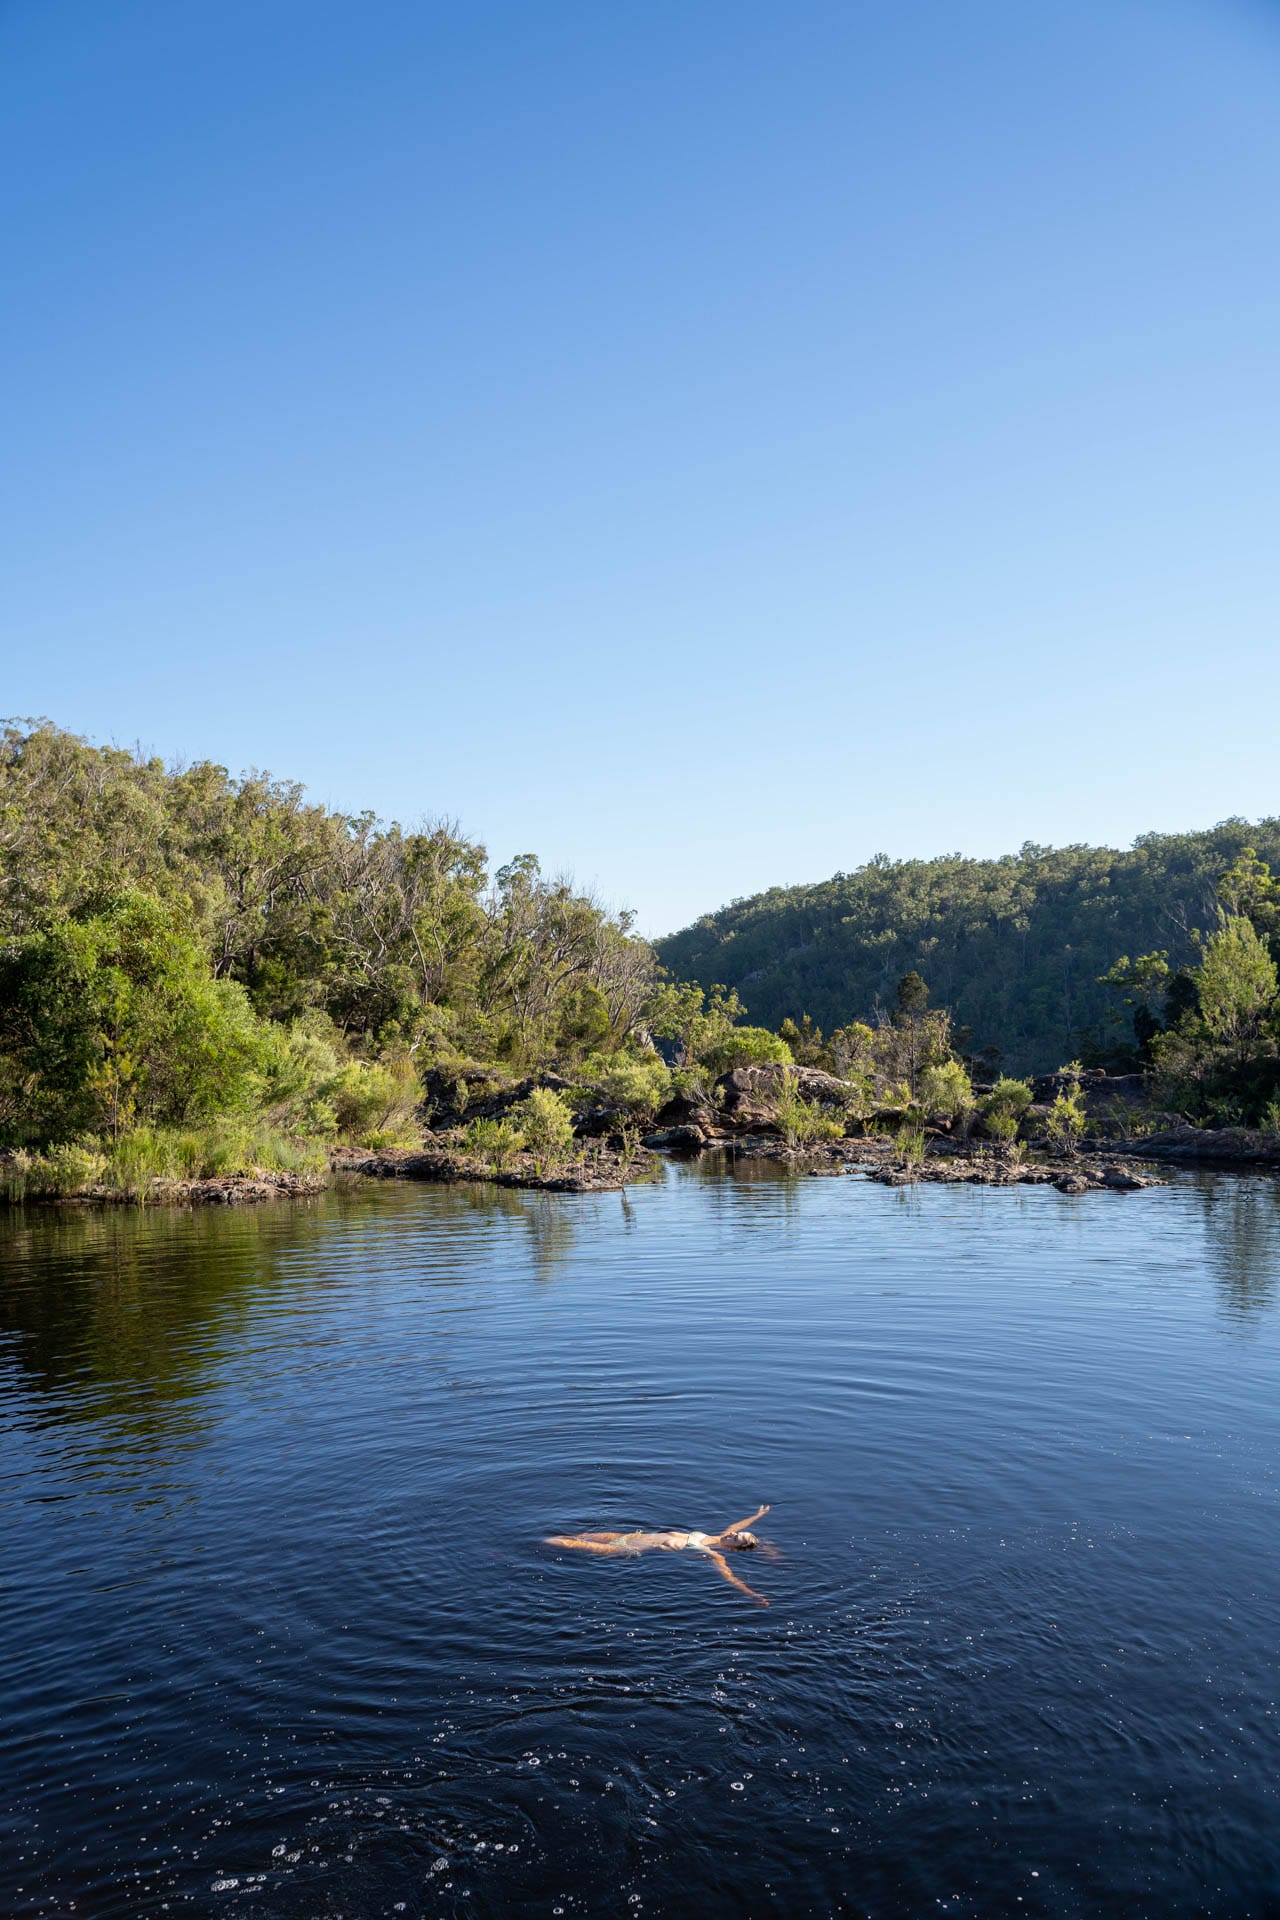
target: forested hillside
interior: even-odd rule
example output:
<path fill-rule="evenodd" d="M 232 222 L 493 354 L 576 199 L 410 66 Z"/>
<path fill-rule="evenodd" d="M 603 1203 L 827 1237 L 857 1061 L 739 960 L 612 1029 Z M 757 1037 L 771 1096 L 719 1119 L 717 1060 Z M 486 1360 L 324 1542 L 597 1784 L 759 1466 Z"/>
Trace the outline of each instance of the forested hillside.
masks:
<path fill-rule="evenodd" d="M 518 1073 L 613 1054 L 630 1043 L 655 986 L 653 952 L 631 933 L 629 916 L 611 913 L 522 854 L 490 874 L 485 850 L 444 822 L 413 831 L 311 804 L 297 785 L 259 773 L 237 778 L 211 762 L 176 768 L 114 748 L 98 748 L 47 723 L 11 723 L 0 732 L 0 1147 L 20 1148 L 233 1121 L 306 1140 L 393 1135 L 419 1100 L 426 1068 L 448 1075 L 481 1061 Z M 267 1147 L 238 1139 L 232 1157 L 260 1160 Z M 187 1157 L 209 1156 L 198 1139 Z"/>
<path fill-rule="evenodd" d="M 1130 1039 L 1129 1016 L 1114 992 L 1098 982 L 1119 957 L 1164 949 L 1174 968 L 1194 958 L 1193 932 L 1216 924 L 1218 879 L 1246 845 L 1273 867 L 1280 866 L 1280 817 L 1253 824 L 1235 820 L 1196 833 L 1142 836 L 1129 851 L 1082 846 L 1054 849 L 1027 844 L 1019 853 L 990 861 L 953 856 L 897 862 L 880 855 L 860 869 L 815 885 L 780 888 L 734 903 L 657 943 L 659 958 L 676 975 L 735 988 L 750 1019 L 772 1027 L 807 1014 L 827 1030 L 892 1006 L 898 979 L 913 968 L 927 980 L 934 1004 L 949 1006 L 959 1024 L 971 1030 L 973 1051 L 998 1047 L 1004 1065 L 1019 1072 L 1051 1070 L 1065 1061 Z"/>

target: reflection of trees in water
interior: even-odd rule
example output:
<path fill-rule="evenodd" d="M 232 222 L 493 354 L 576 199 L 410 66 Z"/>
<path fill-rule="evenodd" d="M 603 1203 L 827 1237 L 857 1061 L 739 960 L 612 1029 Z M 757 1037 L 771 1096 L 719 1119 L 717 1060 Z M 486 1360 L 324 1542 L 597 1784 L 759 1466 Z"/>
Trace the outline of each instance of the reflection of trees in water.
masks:
<path fill-rule="evenodd" d="M 640 1223 L 638 1210 L 624 1187 L 615 1194 L 585 1195 L 500 1187 L 481 1183 L 463 1183 L 439 1189 L 441 1208 L 461 1216 L 489 1218 L 498 1215 L 519 1219 L 525 1231 L 535 1273 L 541 1278 L 550 1278 L 567 1260 L 580 1236 L 599 1230 L 616 1231 L 620 1222 L 623 1232 L 636 1231 Z"/>
<path fill-rule="evenodd" d="M 296 1278 L 299 1261 L 315 1276 L 361 1264 L 361 1284 L 374 1288 L 383 1265 L 377 1247 L 387 1235 L 393 1272 L 422 1193 L 351 1188 L 314 1203 L 207 1209 L 37 1208 L 0 1215 L 0 1373 L 14 1371 L 31 1398 L 30 1415 L 37 1423 L 97 1430 L 92 1446 L 110 1454 L 198 1436 L 213 1419 L 209 1403 L 233 1361 L 261 1341 L 253 1326 L 269 1297 Z M 576 1197 L 464 1184 L 431 1190 L 431 1219 L 472 1229 L 486 1221 L 518 1221 L 536 1275 L 549 1278 L 567 1261 L 578 1233 L 594 1224 Z M 319 1295 L 292 1328 L 299 1342 L 314 1338 Z M 623 1196 L 624 1222 L 635 1221 Z M 350 1237 L 353 1213 L 362 1231 Z"/>
<path fill-rule="evenodd" d="M 1193 1188 L 1202 1212 L 1207 1260 L 1218 1286 L 1222 1306 L 1237 1321 L 1256 1319 L 1274 1305 L 1280 1288 L 1280 1181 L 1240 1174 L 1206 1174 L 1195 1178 Z"/>
<path fill-rule="evenodd" d="M 533 1267 L 539 1278 L 551 1278 L 568 1257 L 577 1236 L 579 1221 L 573 1198 L 534 1191 L 526 1197 L 525 1218 Z"/>
<path fill-rule="evenodd" d="M 462 1182 L 435 1190 L 440 1211 L 459 1217 L 489 1219 L 499 1216 L 518 1220 L 525 1231 L 535 1273 L 541 1278 L 549 1278 L 568 1257 L 582 1221 L 579 1214 L 580 1196 L 527 1189 L 506 1188 L 482 1183 Z"/>
<path fill-rule="evenodd" d="M 685 1175 L 703 1185 L 710 1203 L 723 1214 L 733 1210 L 734 1232 L 776 1231 L 780 1225 L 789 1226 L 800 1210 L 800 1187 L 809 1182 L 809 1176 L 782 1162 L 758 1157 L 738 1157 L 731 1149 L 704 1155 L 686 1164 Z M 757 1209 L 741 1205 L 744 1189 L 768 1190 L 772 1205 Z"/>
<path fill-rule="evenodd" d="M 300 1215 L 294 1206 L 247 1209 L 31 1209 L 0 1223 L 6 1261 L 0 1289 L 0 1332 L 5 1333 L 7 1355 L 38 1394 L 34 1418 L 97 1423 L 133 1443 L 203 1428 L 204 1403 L 248 1311 L 248 1295 L 281 1246 L 296 1244 Z"/>

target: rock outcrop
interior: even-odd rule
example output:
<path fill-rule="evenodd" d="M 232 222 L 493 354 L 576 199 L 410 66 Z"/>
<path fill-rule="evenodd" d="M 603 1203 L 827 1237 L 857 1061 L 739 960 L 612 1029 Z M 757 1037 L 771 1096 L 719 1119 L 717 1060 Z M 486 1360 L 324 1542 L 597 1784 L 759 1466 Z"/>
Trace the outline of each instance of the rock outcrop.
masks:
<path fill-rule="evenodd" d="M 1111 1146 L 1110 1152 L 1213 1165 L 1249 1165 L 1280 1167 L 1280 1136 L 1255 1130 L 1236 1128 L 1200 1128 L 1183 1124 Z"/>

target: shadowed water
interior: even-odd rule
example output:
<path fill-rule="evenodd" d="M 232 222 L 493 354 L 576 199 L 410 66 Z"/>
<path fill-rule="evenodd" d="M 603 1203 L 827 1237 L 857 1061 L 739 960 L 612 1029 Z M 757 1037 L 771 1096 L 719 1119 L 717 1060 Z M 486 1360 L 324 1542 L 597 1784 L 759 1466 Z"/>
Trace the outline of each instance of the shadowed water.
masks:
<path fill-rule="evenodd" d="M 880 1186 L 693 1168 L 621 1198 L 372 1186 L 308 1204 L 239 1212 L 35 1213 L 0 1220 L 0 1911 L 7 1915 L 595 1915 L 1273 1915 L 1280 1911 L 1280 1184 L 1223 1175 L 1126 1196 Z M 695 1554 L 601 1561 L 544 1547 L 547 1532 L 732 1522 L 763 1500 L 778 1554 L 737 1563 L 771 1606 L 754 1609 Z"/>

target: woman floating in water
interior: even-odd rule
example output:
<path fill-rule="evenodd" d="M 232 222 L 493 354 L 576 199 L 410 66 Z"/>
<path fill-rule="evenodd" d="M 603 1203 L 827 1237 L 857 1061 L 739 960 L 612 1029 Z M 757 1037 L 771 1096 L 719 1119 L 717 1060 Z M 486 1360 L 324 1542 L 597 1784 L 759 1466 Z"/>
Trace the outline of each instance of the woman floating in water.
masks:
<path fill-rule="evenodd" d="M 632 1555 L 651 1550 L 670 1551 L 690 1550 L 706 1555 L 729 1583 L 761 1606 L 768 1606 L 768 1600 L 756 1593 L 734 1572 L 724 1556 L 726 1551 L 752 1550 L 761 1543 L 749 1528 L 771 1510 L 767 1503 L 745 1519 L 715 1534 L 688 1530 L 635 1531 L 625 1533 L 609 1532 L 591 1532 L 573 1536 L 549 1536 L 547 1544 L 606 1555 Z"/>

